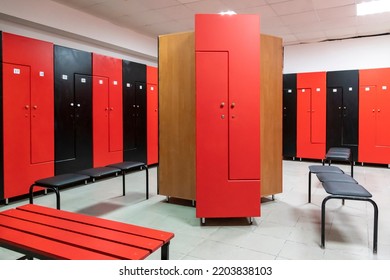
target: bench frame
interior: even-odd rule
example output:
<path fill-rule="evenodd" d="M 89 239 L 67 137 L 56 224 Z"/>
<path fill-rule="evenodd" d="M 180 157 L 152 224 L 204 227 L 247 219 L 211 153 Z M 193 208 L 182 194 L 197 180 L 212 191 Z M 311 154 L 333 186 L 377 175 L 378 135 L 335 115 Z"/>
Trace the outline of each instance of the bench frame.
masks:
<path fill-rule="evenodd" d="M 40 184 L 39 182 L 40 180 L 35 181 L 29 188 L 29 203 L 33 205 L 34 189 L 36 187 L 40 187 L 51 190 L 55 192 L 56 198 L 56 208 L 59 209 L 61 208 L 60 199 L 60 193 L 59 189 L 64 187 L 82 185 L 79 183 L 84 182 L 84 184 L 88 184 L 88 180 L 93 183 L 99 181 L 100 178 L 107 179 L 114 177 L 117 177 L 120 172 L 122 174 L 122 178 L 123 196 L 125 196 L 125 190 L 126 186 L 125 181 L 125 174 L 132 173 L 139 170 L 133 169 L 127 169 L 113 168 L 113 171 L 111 175 L 106 175 L 95 177 L 90 175 L 86 175 L 89 179 L 82 180 L 78 180 L 63 185 L 57 186 L 49 184 Z M 143 163 L 139 163 L 136 167 L 140 167 L 139 171 L 140 170 L 144 169 L 146 173 L 146 199 L 149 199 L 149 171 L 147 165 Z M 84 175 L 81 170 L 80 173 L 75 172 L 76 175 Z M 105 167 L 111 168 L 109 165 Z M 93 170 L 94 168 L 89 169 Z"/>
<path fill-rule="evenodd" d="M 373 253 L 377 253 L 378 228 L 378 207 L 376 203 L 371 199 L 369 198 L 358 197 L 352 196 L 334 195 L 330 195 L 323 199 L 321 206 L 321 247 L 325 249 L 325 214 L 327 200 L 328 201 L 332 199 L 350 200 L 365 201 L 369 202 L 373 205 L 374 209 L 374 221 L 373 242 Z"/>

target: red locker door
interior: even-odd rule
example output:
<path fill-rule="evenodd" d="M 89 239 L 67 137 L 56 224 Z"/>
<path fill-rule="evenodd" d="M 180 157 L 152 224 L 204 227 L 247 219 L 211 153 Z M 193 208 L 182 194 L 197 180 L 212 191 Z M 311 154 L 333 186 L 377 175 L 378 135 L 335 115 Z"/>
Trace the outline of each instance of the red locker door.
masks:
<path fill-rule="evenodd" d="M 325 155 L 326 127 L 326 72 L 315 72 L 313 73 L 298 73 L 297 76 L 297 133 L 297 157 L 302 158 L 323 159 Z"/>
<path fill-rule="evenodd" d="M 4 197 L 8 198 L 24 194 L 28 192 L 28 188 L 26 184 L 32 175 L 30 169 L 30 117 L 31 112 L 30 99 L 30 67 L 26 66 L 3 63 L 3 98 L 4 150 Z"/>
<path fill-rule="evenodd" d="M 379 85 L 377 92 L 376 120 L 375 134 L 376 136 L 375 142 L 377 147 L 381 147 L 389 149 L 390 147 L 390 130 L 385 128 L 389 126 L 390 118 L 390 93 L 388 80 L 386 84 L 383 83 Z M 386 163 L 390 163 L 390 158 L 387 153 L 387 156 L 381 161 L 386 160 Z M 382 153 L 383 157 L 386 155 Z"/>
<path fill-rule="evenodd" d="M 249 217 L 260 216 L 260 88 L 259 79 L 260 73 L 259 58 L 259 16 L 240 15 L 229 17 L 223 17 L 219 15 L 196 15 L 195 41 L 196 45 L 196 164 L 197 205 L 196 214 L 199 218 L 217 217 Z"/>
<path fill-rule="evenodd" d="M 122 60 L 93 53 L 93 135 L 94 167 L 103 166 L 112 163 L 123 161 L 123 134 L 122 103 Z"/>
<path fill-rule="evenodd" d="M 4 129 L 4 197 L 8 198 L 28 193 L 29 186 L 37 179 L 52 176 L 54 172 L 54 112 L 53 59 L 53 44 L 42 41 L 3 32 L 3 61 L 6 69 L 3 73 L 3 84 L 4 88 L 3 95 L 4 101 L 3 105 Z"/>
<path fill-rule="evenodd" d="M 359 144 L 358 148 L 360 153 L 358 153 L 360 162 L 375 162 L 376 158 L 375 143 L 375 137 L 372 136 L 375 135 L 376 111 L 376 93 L 377 89 L 376 86 L 371 86 L 367 85 L 365 86 L 361 85 L 359 91 Z"/>
<path fill-rule="evenodd" d="M 390 68 L 384 68 L 380 69 L 375 69 L 361 70 L 359 74 L 360 91 L 359 94 L 359 161 L 384 164 L 390 164 L 390 132 L 387 128 L 390 117 L 390 84 L 389 80 L 390 74 Z"/>
<path fill-rule="evenodd" d="M 100 166 L 104 166 L 108 160 L 107 157 L 107 153 L 109 150 L 109 105 L 108 99 L 109 85 L 108 78 L 105 77 L 93 76 L 93 139 L 94 139 L 93 150 L 94 158 L 93 156 L 94 163 L 94 167 Z"/>
<path fill-rule="evenodd" d="M 155 67 L 147 66 L 147 164 L 149 165 L 158 163 L 158 85 L 157 68 Z"/>

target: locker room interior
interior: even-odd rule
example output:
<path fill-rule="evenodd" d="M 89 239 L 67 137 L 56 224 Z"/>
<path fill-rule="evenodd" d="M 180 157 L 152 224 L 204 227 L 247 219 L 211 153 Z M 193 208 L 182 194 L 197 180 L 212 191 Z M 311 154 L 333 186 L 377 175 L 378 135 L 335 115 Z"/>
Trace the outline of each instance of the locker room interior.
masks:
<path fill-rule="evenodd" d="M 124 161 L 136 161 L 148 164 L 150 198 L 145 201 L 145 179 L 141 171 L 126 175 L 127 196 L 120 196 L 117 190 L 123 185 L 120 177 L 64 189 L 61 194 L 63 208 L 70 211 L 173 232 L 175 236 L 171 243 L 171 260 L 365 260 L 390 259 L 390 228 L 388 224 L 390 183 L 390 133 L 388 126 L 390 119 L 390 36 L 387 30 L 380 30 L 375 34 L 296 42 L 282 34 L 270 34 L 260 12 L 260 25 L 256 18 L 244 17 L 228 27 L 229 32 L 219 32 L 218 22 L 211 17 L 193 16 L 194 28 L 178 29 L 152 36 L 129 29 L 60 1 L 39 0 L 40 10 L 26 0 L 6 1 L 0 16 L 0 108 L 0 212 L 27 204 L 29 186 L 39 179 Z M 328 150 L 333 147 L 351 148 L 355 173 L 354 178 L 372 194 L 379 207 L 379 229 L 378 252 L 373 254 L 372 208 L 366 202 L 348 202 L 342 206 L 336 203 L 329 205 L 329 218 L 326 224 L 327 248 L 320 248 L 320 228 L 321 202 L 327 194 L 313 175 L 312 203 L 307 203 L 307 179 L 310 165 L 321 165 Z M 37 204 L 55 208 L 54 193 L 39 191 L 35 200 Z M 0 247 L 0 261 L 20 258 L 19 253 Z M 66 14 L 70 20 L 62 22 L 44 15 L 49 11 Z M 345 174 L 350 174 L 349 164 L 334 162 Z M 283 2 L 263 1 L 267 6 L 288 4 Z M 18 9 L 21 5 L 35 10 L 34 14 Z M 153 1 L 148 1 L 149 10 L 160 9 L 153 6 Z M 152 254 L 146 259 L 157 260 L 160 255 Z M 204 94 L 211 89 L 219 98 Z M 220 1 L 225 7 L 229 1 Z"/>

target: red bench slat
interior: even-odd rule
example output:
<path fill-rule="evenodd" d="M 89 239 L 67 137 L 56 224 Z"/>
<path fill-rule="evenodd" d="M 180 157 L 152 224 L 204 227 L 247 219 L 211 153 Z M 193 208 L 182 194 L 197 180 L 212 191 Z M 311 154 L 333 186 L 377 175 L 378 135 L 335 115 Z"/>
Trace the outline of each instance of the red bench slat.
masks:
<path fill-rule="evenodd" d="M 147 250 L 144 250 L 121 244 L 73 232 L 31 222 L 7 216 L 0 213 L 0 224 L 10 228 L 43 237 L 70 245 L 95 251 L 113 256 L 119 259 L 144 259 L 151 253 Z"/>
<path fill-rule="evenodd" d="M 89 250 L 50 240 L 35 235 L 4 227 L 5 226 L 0 225 L 0 246 L 3 246 L 7 248 L 10 246 L 16 247 L 25 251 L 34 252 L 34 255 L 44 256 L 49 259 L 78 260 L 112 260 L 116 258 Z"/>
<path fill-rule="evenodd" d="M 140 248 L 148 250 L 151 252 L 155 251 L 163 245 L 163 241 L 143 237 L 126 233 L 115 231 L 115 230 L 98 227 L 94 225 L 84 224 L 62 219 L 61 218 L 44 215 L 32 212 L 23 211 L 15 209 L 11 209 L 3 212 L 1 214 L 8 216 L 25 220 L 65 230 L 95 237 Z"/>
<path fill-rule="evenodd" d="M 151 238 L 158 240 L 161 240 L 164 244 L 170 241 L 174 237 L 173 233 L 148 228 L 119 222 L 91 216 L 89 216 L 77 213 L 74 213 L 62 210 L 60 211 L 56 209 L 36 205 L 32 204 L 28 204 L 23 206 L 17 208 L 17 209 L 46 215 L 77 222 L 92 225 L 103 228 L 110 229 L 123 232 L 146 237 Z"/>

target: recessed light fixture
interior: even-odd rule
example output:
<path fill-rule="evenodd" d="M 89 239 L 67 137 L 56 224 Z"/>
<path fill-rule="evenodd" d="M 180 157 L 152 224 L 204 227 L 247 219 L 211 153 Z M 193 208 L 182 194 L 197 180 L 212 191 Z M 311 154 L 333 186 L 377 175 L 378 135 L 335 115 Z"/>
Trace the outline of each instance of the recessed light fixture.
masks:
<path fill-rule="evenodd" d="M 357 4 L 357 15 L 360 16 L 379 13 L 390 12 L 390 1 L 386 0 L 376 0 L 378 1 L 365 2 Z"/>
<path fill-rule="evenodd" d="M 223 15 L 236 15 L 237 13 L 233 11 L 229 10 L 230 11 L 221 12 L 218 14 Z"/>

